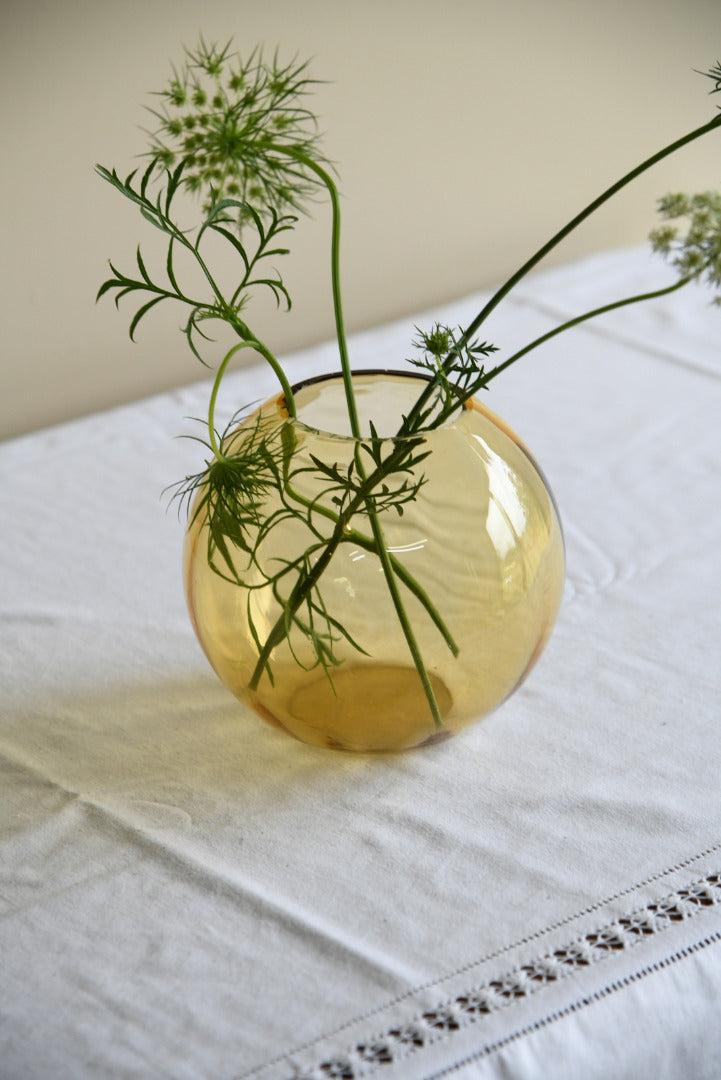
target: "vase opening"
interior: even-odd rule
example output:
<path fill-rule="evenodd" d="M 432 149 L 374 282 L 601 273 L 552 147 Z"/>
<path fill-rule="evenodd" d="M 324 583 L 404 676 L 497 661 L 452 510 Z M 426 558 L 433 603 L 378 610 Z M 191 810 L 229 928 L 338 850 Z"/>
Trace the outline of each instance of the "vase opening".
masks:
<path fill-rule="evenodd" d="M 422 384 L 430 382 L 429 377 L 419 372 L 378 369 L 367 369 L 352 372 L 354 395 L 363 439 L 371 437 L 371 421 L 379 437 L 385 439 L 394 438 L 402 423 L 404 415 L 410 410 L 422 389 Z M 339 438 L 353 438 L 350 427 L 342 373 L 331 373 L 301 381 L 292 387 L 297 411 L 296 422 L 300 428 L 307 428 L 318 434 Z M 279 400 L 279 407 L 288 416 L 283 396 Z"/>

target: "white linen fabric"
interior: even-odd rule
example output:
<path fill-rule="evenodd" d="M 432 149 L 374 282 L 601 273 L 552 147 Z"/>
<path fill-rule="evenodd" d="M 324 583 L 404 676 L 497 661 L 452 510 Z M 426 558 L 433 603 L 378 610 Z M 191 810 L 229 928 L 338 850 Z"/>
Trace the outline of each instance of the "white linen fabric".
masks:
<path fill-rule="evenodd" d="M 5 1080 L 280 1080 L 476 1078 L 717 1078 L 721 1041 L 718 1013 L 721 996 L 721 556 L 721 314 L 703 290 L 688 288 L 667 301 L 624 310 L 558 337 L 502 376 L 484 400 L 518 432 L 541 463 L 559 503 L 567 544 L 567 588 L 555 634 L 528 682 L 495 713 L 448 743 L 396 756 L 343 755 L 298 744 L 251 715 L 218 683 L 193 636 L 184 608 L 179 569 L 182 527 L 160 497 L 163 488 L 199 466 L 197 443 L 175 439 L 186 417 L 203 414 L 207 382 L 0 445 L 0 841 L 0 1076 Z M 490 320 L 483 333 L 504 348 L 522 344 L 560 318 L 669 280 L 665 266 L 634 249 L 600 255 L 533 277 Z M 352 338 L 355 367 L 399 367 L 415 323 L 468 323 L 484 299 L 476 296 Z M 275 391 L 272 374 L 257 363 L 230 376 L 222 392 L 226 413 Z M 288 357 L 291 381 L 337 367 L 330 344 Z"/>

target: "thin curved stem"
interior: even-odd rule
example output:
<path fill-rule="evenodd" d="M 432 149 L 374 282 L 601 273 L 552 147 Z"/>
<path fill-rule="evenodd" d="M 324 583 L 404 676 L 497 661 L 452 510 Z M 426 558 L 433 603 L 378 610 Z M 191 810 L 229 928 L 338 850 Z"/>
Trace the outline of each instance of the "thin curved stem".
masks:
<path fill-rule="evenodd" d="M 337 186 L 329 172 L 311 158 L 300 151 L 275 144 L 271 149 L 290 156 L 314 173 L 327 189 L 331 202 L 332 217 L 331 234 L 331 283 L 336 334 L 351 432 L 358 439 L 361 434 L 353 384 L 345 327 L 342 301 L 340 265 L 341 215 L 340 198 Z"/>
<path fill-rule="evenodd" d="M 523 264 L 493 295 L 476 317 L 466 329 L 464 335 L 465 340 L 471 338 L 489 315 L 509 292 L 555 247 L 592 214 L 624 187 L 644 172 L 679 149 L 721 125 L 721 113 L 711 121 L 695 129 L 654 154 L 623 176 L 598 196 L 556 233 Z"/>
<path fill-rule="evenodd" d="M 392 552 L 386 549 L 394 575 L 400 580 L 422 605 L 455 657 L 459 654 L 459 648 L 438 610 L 424 589 Z M 285 489 L 291 498 L 313 512 L 322 515 L 335 524 L 339 522 L 339 514 L 323 504 L 315 502 L 296 490 L 286 478 Z M 356 528 L 346 525 L 342 541 L 356 545 L 369 553 L 378 555 L 375 539 L 362 533 Z M 376 481 L 372 475 L 369 479 L 369 484 L 375 485 L 383 478 L 380 473 Z"/>
<path fill-rule="evenodd" d="M 492 296 L 475 318 L 463 332 L 459 345 L 469 342 L 488 316 L 522 279 L 555 247 L 583 222 L 624 187 L 644 172 L 671 154 L 700 137 L 721 126 L 721 113 L 712 120 L 681 137 L 648 158 L 627 173 L 598 196 L 557 232 L 523 264 Z M 541 337 L 489 373 L 483 384 L 484 385 L 521 356 L 563 330 L 625 303 L 619 302 L 596 310 L 568 323 Z M 432 382 L 422 392 L 403 421 L 399 434 L 405 434 L 420 410 L 428 400 L 433 388 Z M 659 293 L 651 293 L 631 299 L 626 302 L 631 303 L 664 294 L 663 290 Z M 454 348 L 448 356 L 454 357 L 458 351 Z"/>
<path fill-rule="evenodd" d="M 241 350 L 245 348 L 251 348 L 263 356 L 273 369 L 281 384 L 285 398 L 288 411 L 291 416 L 295 416 L 295 403 L 290 385 L 278 361 L 263 343 L 254 338 L 239 342 L 229 350 L 217 370 L 210 396 L 208 414 L 208 429 L 210 446 L 216 458 L 221 461 L 225 459 L 218 442 L 214 419 L 216 402 L 221 382 L 231 359 Z"/>
<path fill-rule="evenodd" d="M 670 294 L 685 286 L 691 279 L 690 275 L 680 279 L 669 286 L 606 304 L 575 317 L 555 327 L 537 338 L 487 373 L 484 381 L 485 385 L 519 359 L 534 349 L 561 333 L 599 316 L 620 308 L 665 296 Z"/>

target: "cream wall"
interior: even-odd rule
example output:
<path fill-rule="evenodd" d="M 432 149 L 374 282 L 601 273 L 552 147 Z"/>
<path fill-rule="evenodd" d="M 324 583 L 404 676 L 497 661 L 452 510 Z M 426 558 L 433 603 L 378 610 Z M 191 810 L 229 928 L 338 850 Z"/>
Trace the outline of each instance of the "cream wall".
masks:
<path fill-rule="evenodd" d="M 153 239 L 131 208 L 92 173 L 95 161 L 129 170 L 144 145 L 141 127 L 147 91 L 161 86 L 183 43 L 234 37 L 242 52 L 259 43 L 314 57 L 313 73 L 325 81 L 316 98 L 329 156 L 338 164 L 344 199 L 343 272 L 349 330 L 362 328 L 480 288 L 504 276 L 576 210 L 635 162 L 710 117 L 717 100 L 706 96 L 712 85 L 691 70 L 708 67 L 721 58 L 721 0 L 203 0 L 3 0 L 0 9 L 0 76 L 3 126 L 0 213 L 2 239 L 0 437 L 11 436 L 205 376 L 177 333 L 178 314 L 148 319 L 133 346 L 127 338 L 128 318 L 107 301 L 95 307 L 94 296 L 110 258 L 129 268 L 138 239 L 152 249 Z M 566 244 L 555 260 L 642 240 L 652 225 L 655 198 L 672 188 L 701 189 L 721 183 L 718 135 L 657 168 Z M 298 229 L 295 257 L 284 272 L 296 302 L 289 317 L 258 311 L 259 331 L 280 353 L 325 339 L 333 332 L 327 276 L 327 210 L 319 206 L 314 221 Z"/>

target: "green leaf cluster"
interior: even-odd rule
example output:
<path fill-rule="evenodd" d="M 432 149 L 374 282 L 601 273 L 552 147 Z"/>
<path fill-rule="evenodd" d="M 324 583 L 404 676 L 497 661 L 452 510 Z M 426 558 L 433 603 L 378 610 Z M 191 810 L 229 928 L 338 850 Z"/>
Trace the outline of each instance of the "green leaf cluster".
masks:
<path fill-rule="evenodd" d="M 151 310 L 164 301 L 178 302 L 187 310 L 183 331 L 193 355 L 205 364 L 201 347 L 209 340 L 206 323 L 217 320 L 228 325 L 245 341 L 253 340 L 253 335 L 240 315 L 255 289 L 269 289 L 278 304 L 290 309 L 291 299 L 278 271 L 267 273 L 260 267 L 261 261 L 289 254 L 289 248 L 277 244 L 279 236 L 293 229 L 298 218 L 287 214 L 281 215 L 271 206 L 265 220 L 256 209 L 235 199 L 224 199 L 214 204 L 195 230 L 182 229 L 174 215 L 174 202 L 182 185 L 185 165 L 182 161 L 171 171 L 164 166 L 160 171 L 154 159 L 139 179 L 137 169 L 123 179 L 113 170 L 97 165 L 98 174 L 138 208 L 143 218 L 168 237 L 164 263 L 165 279 L 161 281 L 150 275 L 139 245 L 136 252 L 137 275 L 121 271 L 111 262 L 112 275 L 99 288 L 96 299 L 112 292 L 117 306 L 128 295 L 140 302 L 130 322 L 129 333 L 132 340 L 139 323 Z M 210 235 L 218 236 L 240 261 L 238 280 L 231 294 L 225 293 L 205 258 L 204 243 Z M 179 253 L 183 253 L 195 270 L 199 269 L 207 290 L 205 296 L 191 295 L 180 282 L 182 275 L 178 266 Z M 227 227 L 229 213 L 241 213 L 252 228 L 252 245 Z"/>

